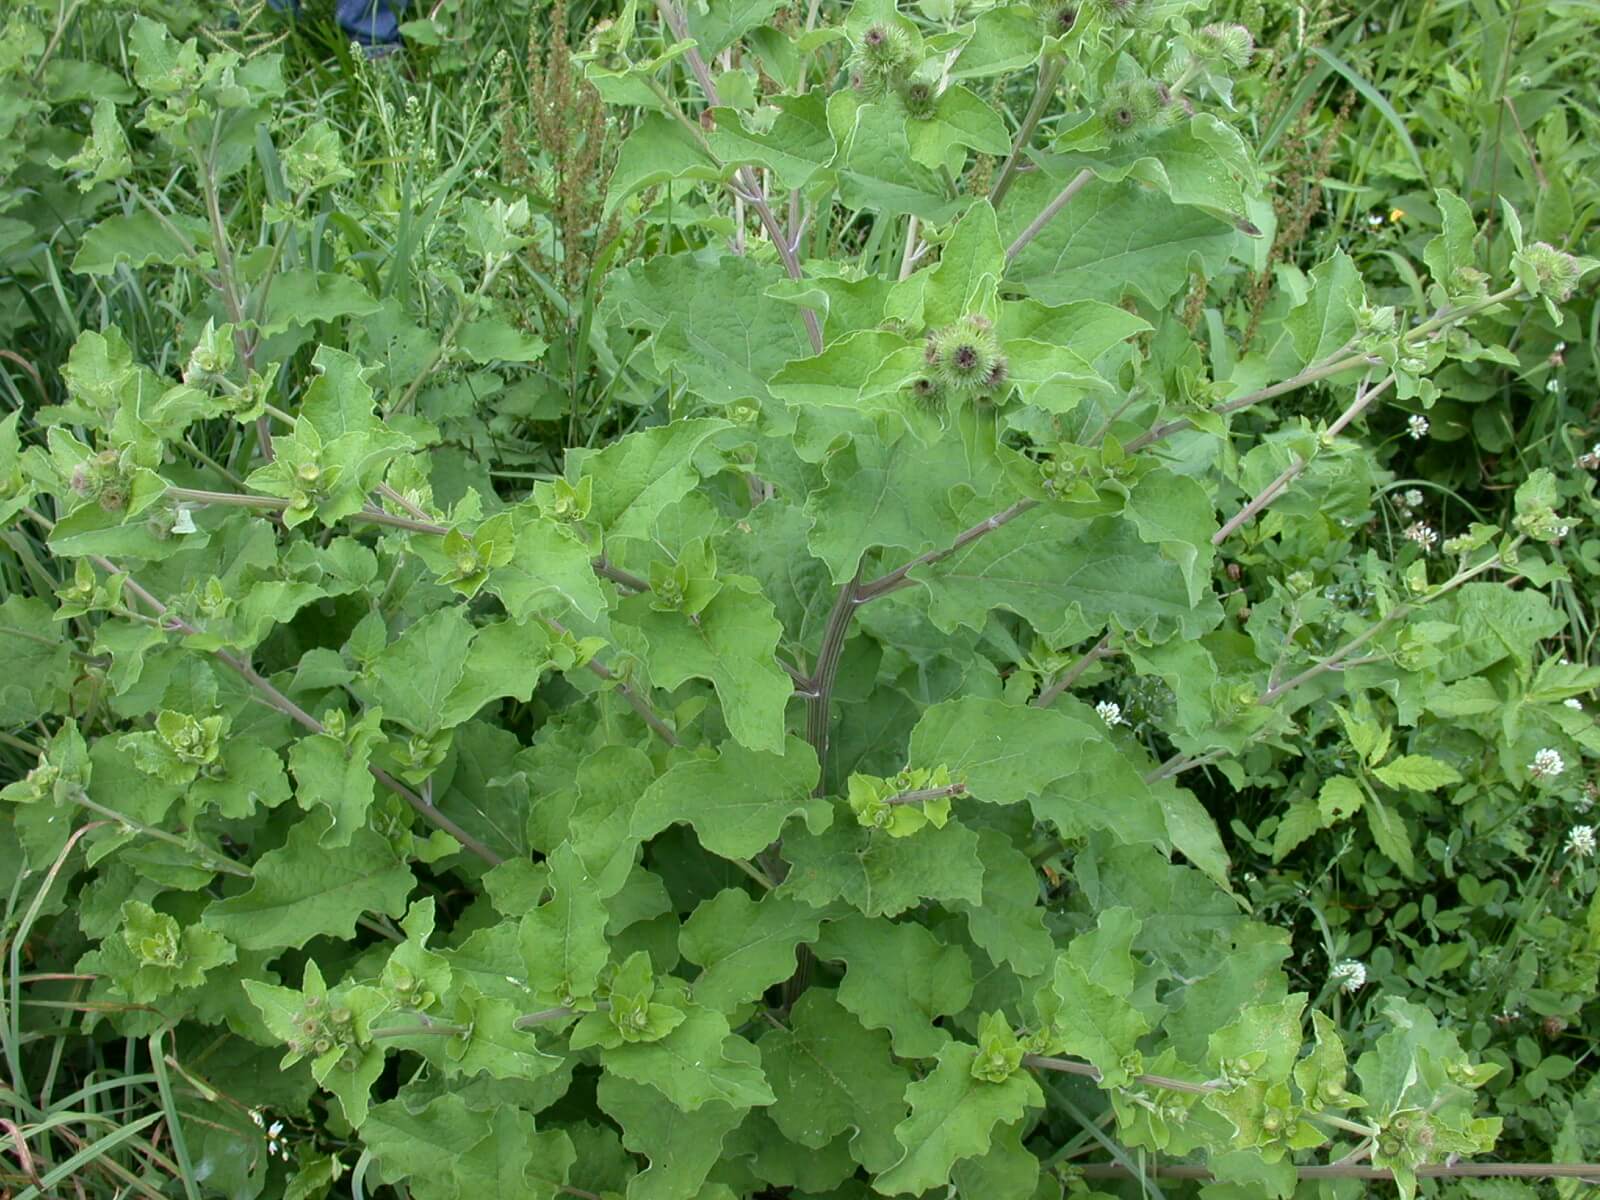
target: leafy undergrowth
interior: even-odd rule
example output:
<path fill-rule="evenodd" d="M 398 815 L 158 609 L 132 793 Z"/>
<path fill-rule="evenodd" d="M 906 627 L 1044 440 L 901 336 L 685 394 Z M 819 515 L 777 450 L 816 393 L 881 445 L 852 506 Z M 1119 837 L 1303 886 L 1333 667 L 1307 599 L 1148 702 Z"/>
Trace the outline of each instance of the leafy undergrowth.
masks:
<path fill-rule="evenodd" d="M 0 420 L 0 678 L 6 1190 L 31 1196 L 625 1196 L 630 1200 L 976 1195 L 1471 1196 L 1576 1195 L 1599 1170 L 1600 1093 L 1593 1068 L 1600 933 L 1593 809 L 1595 505 L 1593 149 L 1581 16 L 1386 10 L 1209 11 L 1199 0 L 639 4 L 604 9 L 440 3 L 406 24 L 404 54 L 370 61 L 313 11 L 63 2 L 11 15 L 0 41 L 0 324 L 9 414 Z"/>

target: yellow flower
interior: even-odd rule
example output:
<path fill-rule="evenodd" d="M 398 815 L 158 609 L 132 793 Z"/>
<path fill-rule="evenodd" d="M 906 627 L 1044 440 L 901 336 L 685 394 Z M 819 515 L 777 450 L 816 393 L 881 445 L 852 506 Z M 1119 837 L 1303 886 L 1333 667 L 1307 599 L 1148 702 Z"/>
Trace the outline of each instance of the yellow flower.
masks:
<path fill-rule="evenodd" d="M 1401 208 L 1395 207 L 1389 211 L 1388 218 L 1391 223 L 1397 223 L 1403 219 L 1406 215 L 1405 211 Z"/>

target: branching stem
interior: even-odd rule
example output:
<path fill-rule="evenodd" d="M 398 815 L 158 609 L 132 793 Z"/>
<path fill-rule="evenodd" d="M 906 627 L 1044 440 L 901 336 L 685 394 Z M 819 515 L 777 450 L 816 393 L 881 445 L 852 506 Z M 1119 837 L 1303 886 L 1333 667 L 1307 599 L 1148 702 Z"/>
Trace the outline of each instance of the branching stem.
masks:
<path fill-rule="evenodd" d="M 378 782 L 398 794 L 426 821 L 450 835 L 466 850 L 492 865 L 499 865 L 503 857 L 471 835 L 409 788 L 378 767 L 369 765 L 368 770 Z M 245 659 L 219 648 L 211 653 L 254 687 L 270 705 L 313 733 L 326 733 L 325 727 L 262 676 Z M 163 627 L 191 636 L 198 632 L 109 559 L 94 554 L 89 560 L 110 575 L 124 577 L 124 591 L 152 609 Z M 28 516 L 48 530 L 55 524 L 35 510 L 26 509 Z"/>
<path fill-rule="evenodd" d="M 1041 66 L 1033 98 L 1013 140 L 1012 147 L 990 192 L 990 204 L 998 209 L 1014 181 L 1023 156 L 1048 106 L 1065 67 L 1065 59 L 1059 55 L 1048 55 Z"/>
<path fill-rule="evenodd" d="M 831 610 L 818 652 L 815 669 L 809 681 L 807 739 L 815 751 L 819 765 L 819 777 L 815 792 L 818 796 L 826 794 L 831 698 L 840 660 L 856 606 L 864 601 L 860 584 L 861 570 L 859 565 L 854 575 L 841 589 Z"/>
<path fill-rule="evenodd" d="M 1005 260 L 1008 267 L 1021 252 L 1094 177 L 1092 170 L 1085 168 L 1078 172 L 1061 191 L 1018 236 L 1005 252 Z"/>
<path fill-rule="evenodd" d="M 1219 546 L 1262 511 L 1296 479 L 1309 466 L 1310 458 L 1298 458 L 1212 536 L 1212 545 Z M 1353 402 L 1326 432 L 1323 436 L 1330 439 L 1336 436 L 1376 399 L 1395 383 L 1396 377 L 1391 374 L 1385 381 L 1373 388 L 1360 387 Z"/>
<path fill-rule="evenodd" d="M 805 275 L 797 256 L 798 236 L 792 244 L 774 213 L 758 179 L 747 167 L 738 167 L 727 185 L 755 211 L 791 279 L 799 280 Z M 709 107 L 720 107 L 720 95 L 706 63 L 697 46 L 691 46 L 684 58 L 701 89 Z M 690 40 L 687 23 L 681 11 L 672 0 L 655 0 L 656 6 L 676 41 Z M 814 354 L 820 354 L 823 348 L 821 329 L 815 311 L 803 308 L 802 313 Z"/>
<path fill-rule="evenodd" d="M 967 787 L 962 782 L 949 785 L 903 792 L 889 798 L 883 802 L 887 805 L 899 805 L 914 804 L 938 799 L 959 797 L 966 793 Z"/>
<path fill-rule="evenodd" d="M 1086 652 L 1054 681 L 1034 700 L 1034 707 L 1046 708 L 1063 692 L 1070 688 L 1089 667 L 1101 659 L 1116 653 L 1111 647 L 1111 636 L 1108 632 L 1090 650 Z"/>

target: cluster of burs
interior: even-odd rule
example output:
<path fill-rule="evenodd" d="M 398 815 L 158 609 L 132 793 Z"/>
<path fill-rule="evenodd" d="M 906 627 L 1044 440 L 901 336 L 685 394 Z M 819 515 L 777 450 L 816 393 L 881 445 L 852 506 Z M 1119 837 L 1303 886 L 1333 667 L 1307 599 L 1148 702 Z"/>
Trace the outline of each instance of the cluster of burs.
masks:
<path fill-rule="evenodd" d="M 1209 24 L 1178 39 L 1181 50 L 1172 78 L 1120 78 L 1104 87 L 1095 113 L 1113 141 L 1143 137 L 1194 112 L 1183 90 L 1200 73 L 1244 69 L 1254 54 L 1254 39 L 1246 27 L 1237 24 Z M 941 56 L 924 57 L 919 33 L 911 23 L 885 19 L 871 24 L 853 39 L 847 75 L 851 87 L 872 100 L 897 97 L 909 117 L 925 121 L 935 115 L 944 81 L 944 62 Z M 1052 38 L 1132 31 L 1152 24 L 1161 6 L 1154 0 L 1031 0 L 1045 35 Z"/>

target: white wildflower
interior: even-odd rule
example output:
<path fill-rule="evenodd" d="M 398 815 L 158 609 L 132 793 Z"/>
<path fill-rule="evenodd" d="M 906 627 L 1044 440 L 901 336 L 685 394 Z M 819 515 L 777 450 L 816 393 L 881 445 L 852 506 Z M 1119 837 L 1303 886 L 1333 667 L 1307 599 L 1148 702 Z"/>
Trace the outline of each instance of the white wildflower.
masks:
<path fill-rule="evenodd" d="M 263 1127 L 263 1117 L 260 1111 L 254 1109 L 250 1111 L 250 1118 L 257 1127 Z"/>
<path fill-rule="evenodd" d="M 1420 414 L 1413 414 L 1407 420 L 1407 430 L 1409 437 L 1413 440 L 1420 440 L 1427 436 L 1430 428 L 1430 424 L 1427 418 Z"/>
<path fill-rule="evenodd" d="M 1411 508 L 1416 508 L 1421 506 L 1423 502 L 1423 496 L 1420 490 L 1412 488 L 1406 491 L 1403 495 L 1403 499 L 1406 505 Z"/>
<path fill-rule="evenodd" d="M 1536 779 L 1555 778 L 1564 772 L 1565 764 L 1559 752 L 1551 748 L 1544 748 L 1537 751 L 1528 769 L 1531 775 Z"/>
<path fill-rule="evenodd" d="M 1119 704 L 1109 701 L 1101 701 L 1095 705 L 1096 714 L 1109 726 L 1114 727 L 1125 722 Z"/>
<path fill-rule="evenodd" d="M 1576 461 L 1579 466 L 1589 470 L 1600 468 L 1600 443 L 1596 443 L 1588 453 L 1579 456 Z"/>
<path fill-rule="evenodd" d="M 1439 533 L 1426 523 L 1421 521 L 1412 523 L 1404 532 L 1404 536 L 1419 545 L 1425 553 L 1431 553 L 1433 549 L 1439 540 Z"/>
<path fill-rule="evenodd" d="M 279 1148 L 277 1141 L 269 1140 L 268 1147 L 268 1151 L 269 1155 L 276 1154 Z"/>
<path fill-rule="evenodd" d="M 267 1130 L 269 1138 L 276 1139 L 282 1131 L 284 1126 L 282 1120 L 274 1122 Z"/>
<path fill-rule="evenodd" d="M 1577 857 L 1584 858 L 1594 855 L 1596 848 L 1596 835 L 1593 825 L 1575 825 L 1569 832 L 1565 846 L 1566 852 Z"/>
<path fill-rule="evenodd" d="M 1347 993 L 1354 993 L 1364 986 L 1367 980 L 1367 970 L 1363 963 L 1355 959 L 1346 959 L 1334 966 L 1330 974 L 1330 981 L 1337 983 L 1341 990 Z"/>
<path fill-rule="evenodd" d="M 1576 698 L 1570 698 L 1564 701 L 1564 705 L 1569 708 L 1578 711 L 1583 711 L 1583 705 L 1580 699 Z"/>

